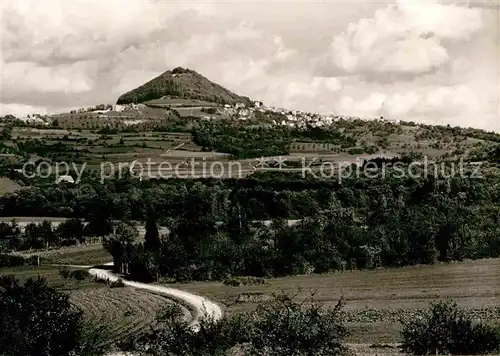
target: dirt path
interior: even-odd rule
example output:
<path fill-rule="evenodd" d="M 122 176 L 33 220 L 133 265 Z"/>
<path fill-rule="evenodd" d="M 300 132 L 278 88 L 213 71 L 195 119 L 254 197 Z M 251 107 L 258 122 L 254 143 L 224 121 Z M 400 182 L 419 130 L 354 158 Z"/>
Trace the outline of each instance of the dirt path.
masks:
<path fill-rule="evenodd" d="M 147 284 L 133 281 L 123 280 L 124 285 L 134 288 L 145 290 L 164 295 L 174 300 L 179 302 L 187 307 L 191 310 L 193 316 L 190 325 L 194 330 L 198 331 L 200 326 L 199 325 L 201 320 L 208 318 L 215 320 L 222 319 L 223 313 L 220 306 L 206 298 L 187 292 L 172 288 L 156 285 Z M 88 271 L 93 276 L 113 282 L 119 279 L 112 271 L 104 269 L 92 268 Z M 107 266 L 113 266 L 110 262 Z"/>
<path fill-rule="evenodd" d="M 215 303 L 203 297 L 177 289 L 131 281 L 123 280 L 123 282 L 126 286 L 162 294 L 186 306 L 192 312 L 192 319 L 189 325 L 194 331 L 199 331 L 200 327 L 200 321 L 206 318 L 211 318 L 214 320 L 218 320 L 222 318 L 223 314 L 222 309 Z M 90 268 L 88 272 L 93 276 L 113 282 L 117 281 L 119 277 L 109 270 L 97 268 Z M 109 353 L 105 356 L 138 356 L 133 353 L 118 352 Z M 113 266 L 113 263 L 109 263 L 105 266 Z M 83 268 L 88 266 L 79 266 Z"/>

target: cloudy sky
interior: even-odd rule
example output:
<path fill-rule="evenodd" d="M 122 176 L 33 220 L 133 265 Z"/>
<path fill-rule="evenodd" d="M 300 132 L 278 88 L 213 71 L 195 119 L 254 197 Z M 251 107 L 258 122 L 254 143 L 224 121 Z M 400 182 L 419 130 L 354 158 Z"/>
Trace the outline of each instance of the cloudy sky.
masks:
<path fill-rule="evenodd" d="M 357 1 L 237 1 L 67 0 L 55 1 L 1 0 L 1 85 L 0 114 L 49 113 L 102 103 L 114 103 L 119 95 L 176 66 L 187 67 L 234 91 L 270 105 L 316 112 L 375 117 L 381 116 L 500 130 L 500 59 L 499 0 L 469 1 L 408 0 L 392 1 L 369 0 Z"/>

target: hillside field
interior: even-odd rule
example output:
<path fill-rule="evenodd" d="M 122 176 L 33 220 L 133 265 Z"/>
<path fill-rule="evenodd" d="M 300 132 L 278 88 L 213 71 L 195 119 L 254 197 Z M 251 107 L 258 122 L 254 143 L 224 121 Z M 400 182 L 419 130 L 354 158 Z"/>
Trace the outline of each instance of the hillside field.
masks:
<path fill-rule="evenodd" d="M 314 299 L 333 307 L 342 296 L 346 299 L 345 310 L 348 316 L 350 333 L 349 342 L 358 344 L 399 343 L 399 317 L 416 309 L 427 308 L 430 302 L 437 299 L 452 298 L 462 307 L 495 323 L 500 323 L 500 259 L 489 259 L 460 263 L 438 264 L 430 266 L 420 266 L 391 269 L 383 269 L 287 277 L 267 280 L 265 285 L 240 286 L 236 287 L 225 285 L 221 282 L 206 282 L 179 284 L 173 284 L 172 287 L 182 289 L 208 297 L 227 306 L 226 312 L 230 314 L 253 310 L 259 302 L 267 299 L 274 293 L 297 294 L 297 298 L 307 298 L 313 293 Z"/>
<path fill-rule="evenodd" d="M 8 193 L 12 193 L 20 189 L 21 187 L 19 184 L 10 179 L 4 177 L 0 177 L 0 196 L 1 196 Z"/>
<path fill-rule="evenodd" d="M 474 315 L 492 323 L 500 323 L 500 258 L 466 262 L 363 271 L 353 271 L 270 279 L 263 285 L 232 287 L 219 282 L 204 282 L 168 284 L 168 286 L 184 290 L 207 297 L 226 306 L 226 313 L 231 314 L 253 310 L 257 304 L 268 299 L 274 293 L 296 294 L 299 299 L 310 297 L 312 292 L 314 299 L 332 307 L 343 296 L 346 301 L 345 309 L 350 333 L 348 341 L 357 355 L 401 355 L 396 346 L 399 342 L 399 317 L 410 314 L 413 310 L 428 307 L 430 302 L 437 299 L 452 298 Z M 29 267 L 0 269 L 0 273 L 12 274 L 21 279 L 39 275 L 47 278 L 50 284 L 71 294 L 71 300 L 85 311 L 86 317 L 96 319 L 105 327 L 110 329 L 110 343 L 121 340 L 132 332 L 152 324 L 156 312 L 169 302 L 163 297 L 126 288 L 110 289 L 89 279 L 80 283 L 63 281 L 59 275 L 59 267 L 43 265 L 39 267 Z M 91 264 L 110 259 L 106 251 L 97 245 L 64 248 L 59 251 L 47 251 L 45 258 L 49 263 Z M 386 345 L 386 348 L 372 348 L 373 344 Z"/>

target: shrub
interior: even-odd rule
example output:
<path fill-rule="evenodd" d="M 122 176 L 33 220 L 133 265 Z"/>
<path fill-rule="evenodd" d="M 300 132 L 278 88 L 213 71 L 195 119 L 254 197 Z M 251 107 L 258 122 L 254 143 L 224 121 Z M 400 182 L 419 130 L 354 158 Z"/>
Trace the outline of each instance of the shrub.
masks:
<path fill-rule="evenodd" d="M 344 323 L 344 315 L 342 311 L 344 300 L 340 300 L 334 308 L 327 309 L 313 300 L 302 302 L 298 302 L 292 297 L 282 294 L 274 296 L 274 300 L 261 304 L 251 319 L 255 333 L 250 337 L 251 349 L 273 355 L 343 355 L 347 352 L 343 344 L 348 333 Z"/>
<path fill-rule="evenodd" d="M 20 256 L 16 256 L 3 254 L 0 254 L 0 267 L 17 267 L 24 266 L 25 262 L 26 262 L 24 258 Z"/>
<path fill-rule="evenodd" d="M 118 279 L 117 281 L 110 282 L 109 285 L 110 288 L 121 288 L 125 287 L 125 285 L 122 279 Z"/>
<path fill-rule="evenodd" d="M 232 286 L 251 285 L 256 285 L 265 284 L 266 282 L 265 278 L 248 276 L 249 277 L 233 277 L 223 280 L 223 284 Z"/>
<path fill-rule="evenodd" d="M 30 278 L 22 284 L 12 276 L 0 276 L 0 325 L 2 330 L 0 334 L 0 355 L 19 356 L 51 355 L 56 356 L 82 354 L 75 352 L 79 349 L 81 330 L 82 312 L 76 308 L 70 303 L 68 295 L 48 286 L 46 280 L 41 278 L 35 279 Z"/>
<path fill-rule="evenodd" d="M 224 285 L 228 285 L 238 287 L 236 286 L 240 286 L 242 284 L 241 280 L 235 277 L 230 277 L 232 278 L 225 279 L 223 282 Z"/>
<path fill-rule="evenodd" d="M 59 274 L 61 278 L 66 279 L 70 278 L 72 272 L 66 267 L 63 267 L 59 269 Z"/>
<path fill-rule="evenodd" d="M 471 317 L 466 315 L 464 311 L 458 308 L 457 304 L 452 301 L 448 300 L 431 304 L 430 308 L 415 318 L 408 320 L 402 320 L 403 327 L 401 333 L 403 340 L 402 347 L 405 352 L 417 355 L 452 354 L 470 355 L 473 354 L 486 354 L 500 350 L 500 330 L 494 327 L 481 323 L 475 323 Z"/>
<path fill-rule="evenodd" d="M 5 254 L 0 254 L 0 267 L 15 267 L 24 266 L 26 261 L 25 261 L 24 257 Z"/>
<path fill-rule="evenodd" d="M 239 294 L 236 300 L 236 303 L 255 303 L 266 302 L 270 300 L 272 300 L 272 296 L 269 295 L 262 292 L 251 292 L 247 293 L 243 293 Z"/>
<path fill-rule="evenodd" d="M 266 282 L 265 278 L 261 277 L 245 277 L 243 280 L 243 284 L 246 285 L 257 285 L 266 284 Z"/>
<path fill-rule="evenodd" d="M 72 271 L 70 275 L 73 278 L 78 282 L 80 282 L 84 280 L 88 277 L 88 273 L 86 270 L 82 269 L 78 269 L 73 271 Z"/>
<path fill-rule="evenodd" d="M 255 312 L 247 313 L 241 313 L 230 318 L 226 317 L 218 321 L 214 321 L 209 318 L 201 321 L 199 332 L 195 332 L 182 317 L 178 307 L 170 307 L 158 314 L 156 328 L 134 340 L 128 348 L 137 351 L 147 351 L 147 354 L 164 355 L 227 355 L 237 350 L 242 351 L 236 354 L 253 355 L 298 356 L 321 355 L 346 355 L 349 351 L 343 345 L 347 332 L 343 324 L 342 301 L 334 309 L 325 309 L 314 301 L 310 303 L 296 302 L 294 298 L 283 295 L 275 295 L 271 301 L 261 303 Z"/>

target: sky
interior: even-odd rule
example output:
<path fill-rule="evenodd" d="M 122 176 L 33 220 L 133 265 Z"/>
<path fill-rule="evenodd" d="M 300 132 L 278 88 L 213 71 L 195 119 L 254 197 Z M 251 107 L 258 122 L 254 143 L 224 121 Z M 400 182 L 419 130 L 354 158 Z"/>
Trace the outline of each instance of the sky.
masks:
<path fill-rule="evenodd" d="M 472 1 L 407 0 L 385 1 L 248 1 L 60 0 L 29 1 L 25 0 L 2 0 L 0 4 L 2 25 L 0 63 L 1 81 L 0 116 L 11 114 L 19 116 L 31 113 L 48 114 L 105 103 L 115 103 L 119 96 L 167 70 L 180 66 L 192 69 L 235 92 L 262 101 L 267 105 L 320 113 L 367 117 L 383 117 L 429 123 L 458 125 L 500 131 L 500 0 Z"/>

